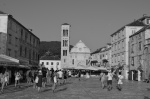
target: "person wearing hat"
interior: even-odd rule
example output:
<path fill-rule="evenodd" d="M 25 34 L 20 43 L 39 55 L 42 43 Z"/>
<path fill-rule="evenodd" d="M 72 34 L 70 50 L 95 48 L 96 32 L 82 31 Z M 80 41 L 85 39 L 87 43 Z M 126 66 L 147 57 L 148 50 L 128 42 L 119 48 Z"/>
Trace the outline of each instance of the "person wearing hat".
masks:
<path fill-rule="evenodd" d="M 43 71 L 39 70 L 38 77 L 38 81 L 37 85 L 38 89 L 38 92 L 40 92 L 42 85 L 42 72 Z"/>

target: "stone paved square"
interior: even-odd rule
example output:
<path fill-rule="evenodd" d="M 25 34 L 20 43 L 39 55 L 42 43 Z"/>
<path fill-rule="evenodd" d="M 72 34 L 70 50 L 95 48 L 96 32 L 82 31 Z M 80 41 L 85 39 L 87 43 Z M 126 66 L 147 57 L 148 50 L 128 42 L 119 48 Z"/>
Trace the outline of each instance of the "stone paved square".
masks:
<path fill-rule="evenodd" d="M 15 88 L 14 85 L 11 85 L 7 87 L 4 89 L 4 93 L 0 95 L 0 99 L 150 99 L 150 88 L 149 83 L 140 82 L 134 81 L 130 81 L 124 80 L 123 89 L 122 91 L 118 91 L 115 86 L 116 86 L 116 82 L 114 80 L 113 83 L 113 88 L 110 92 L 106 89 L 102 89 L 101 86 L 99 79 L 95 77 L 87 79 L 83 78 L 79 82 L 78 78 L 70 78 L 66 84 L 57 86 L 55 93 L 53 93 L 51 89 L 51 85 L 47 85 L 45 89 L 42 89 L 42 92 L 37 93 L 37 89 L 33 89 L 32 85 L 23 84 L 22 83 L 21 88 Z"/>

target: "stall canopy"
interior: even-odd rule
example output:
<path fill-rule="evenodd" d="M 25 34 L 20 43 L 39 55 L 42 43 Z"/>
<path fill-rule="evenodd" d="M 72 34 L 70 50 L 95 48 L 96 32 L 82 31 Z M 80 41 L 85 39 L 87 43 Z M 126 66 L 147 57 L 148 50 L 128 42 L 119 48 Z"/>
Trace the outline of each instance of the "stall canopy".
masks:
<path fill-rule="evenodd" d="M 19 60 L 5 55 L 0 55 L 0 66 L 19 66 Z"/>

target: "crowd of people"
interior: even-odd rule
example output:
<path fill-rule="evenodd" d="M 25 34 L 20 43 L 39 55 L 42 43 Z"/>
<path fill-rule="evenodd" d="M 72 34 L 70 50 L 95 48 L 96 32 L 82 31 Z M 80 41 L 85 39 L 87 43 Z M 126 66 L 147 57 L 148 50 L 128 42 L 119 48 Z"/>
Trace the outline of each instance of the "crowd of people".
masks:
<path fill-rule="evenodd" d="M 67 77 L 68 79 L 71 75 L 71 72 L 67 70 L 54 70 L 53 68 L 50 70 L 46 68 L 41 68 L 43 69 L 31 69 L 27 70 L 24 74 L 21 70 L 16 70 L 13 74 L 6 69 L 6 70 L 0 73 L 0 83 L 1 89 L 0 93 L 3 93 L 4 87 L 8 85 L 9 84 L 14 84 L 15 89 L 16 88 L 20 88 L 21 82 L 28 83 L 26 84 L 33 85 L 33 88 L 37 88 L 38 92 L 42 91 L 41 90 L 41 88 L 45 88 L 46 86 L 46 84 L 51 84 L 52 86 L 53 93 L 55 90 L 57 85 L 61 84 L 65 84 L 67 81 Z M 14 83 L 10 82 L 10 77 L 11 79 L 13 75 Z"/>
<path fill-rule="evenodd" d="M 56 86 L 59 85 L 64 84 L 66 83 L 68 78 L 76 75 L 79 79 L 80 82 L 81 75 L 84 74 L 86 79 L 90 77 L 88 72 L 87 71 L 82 72 L 81 70 L 77 70 L 70 72 L 72 71 L 66 70 L 54 70 L 52 67 L 51 70 L 50 70 L 46 68 L 41 68 L 43 69 L 32 69 L 28 70 L 24 73 L 21 71 L 15 71 L 14 75 L 14 79 L 15 79 L 14 85 L 16 88 L 20 88 L 20 83 L 22 79 L 25 79 L 26 83 L 30 85 L 33 85 L 33 88 L 36 88 L 39 93 L 43 87 L 44 88 L 45 88 L 47 84 L 51 84 L 53 92 L 55 92 Z M 114 70 L 113 72 L 110 70 L 106 72 L 101 72 L 100 75 L 100 79 L 103 90 L 105 88 L 109 89 L 108 90 L 108 91 L 112 90 L 112 80 L 114 77 L 117 82 L 117 88 L 120 92 L 121 91 L 123 82 L 122 83 L 123 76 L 121 75 L 121 71 L 117 72 Z M 6 71 L 1 73 L 0 74 L 1 92 L 3 92 L 4 86 L 7 86 L 10 82 L 10 76 L 11 76 L 8 70 L 6 68 Z"/>
<path fill-rule="evenodd" d="M 36 70 L 36 71 L 31 70 L 27 71 L 26 78 L 27 76 L 27 83 L 31 84 L 32 82 L 33 84 L 33 88 L 37 88 L 38 92 L 42 91 L 41 90 L 41 88 L 45 88 L 46 84 L 50 84 L 54 85 L 52 87 L 53 93 L 55 90 L 57 85 L 61 84 L 65 84 L 67 81 L 68 76 L 69 78 L 69 72 L 66 70 L 61 71 L 63 70 L 55 70 L 52 68 L 51 70 L 45 69 Z"/>
<path fill-rule="evenodd" d="M 108 90 L 108 91 L 112 90 L 112 82 L 113 78 L 116 80 L 117 84 L 117 86 L 116 86 L 119 91 L 123 90 L 122 89 L 122 86 L 121 86 L 123 83 L 122 79 L 123 79 L 122 73 L 120 70 L 119 72 L 113 71 L 113 73 L 110 69 L 108 72 L 102 72 L 100 75 L 100 79 L 103 90 L 105 88 L 109 89 Z"/>

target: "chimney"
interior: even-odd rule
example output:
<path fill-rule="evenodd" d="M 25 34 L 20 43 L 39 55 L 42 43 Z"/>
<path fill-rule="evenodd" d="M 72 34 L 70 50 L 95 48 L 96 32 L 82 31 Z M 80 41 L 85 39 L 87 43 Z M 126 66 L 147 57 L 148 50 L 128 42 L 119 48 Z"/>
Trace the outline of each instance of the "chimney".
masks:
<path fill-rule="evenodd" d="M 147 14 L 143 14 L 143 17 L 147 16 Z"/>
<path fill-rule="evenodd" d="M 31 29 L 27 29 L 31 32 L 34 30 Z"/>

